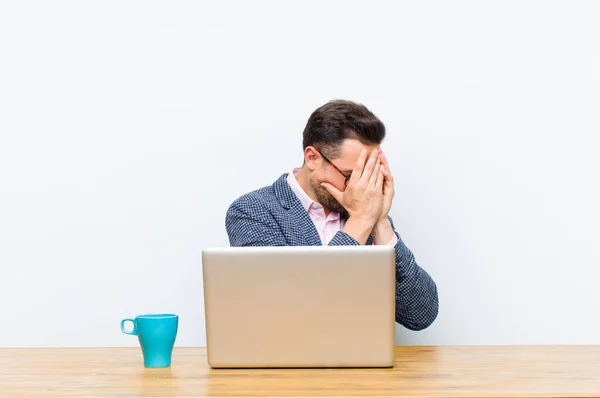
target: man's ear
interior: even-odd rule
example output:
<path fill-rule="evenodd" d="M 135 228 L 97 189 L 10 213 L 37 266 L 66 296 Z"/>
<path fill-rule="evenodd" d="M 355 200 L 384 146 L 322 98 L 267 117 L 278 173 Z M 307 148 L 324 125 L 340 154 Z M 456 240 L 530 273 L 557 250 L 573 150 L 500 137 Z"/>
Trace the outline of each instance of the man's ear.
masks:
<path fill-rule="evenodd" d="M 317 169 L 320 164 L 321 160 L 321 157 L 319 153 L 315 148 L 311 146 L 307 146 L 304 151 L 304 161 L 306 165 L 310 170 L 314 170 Z"/>

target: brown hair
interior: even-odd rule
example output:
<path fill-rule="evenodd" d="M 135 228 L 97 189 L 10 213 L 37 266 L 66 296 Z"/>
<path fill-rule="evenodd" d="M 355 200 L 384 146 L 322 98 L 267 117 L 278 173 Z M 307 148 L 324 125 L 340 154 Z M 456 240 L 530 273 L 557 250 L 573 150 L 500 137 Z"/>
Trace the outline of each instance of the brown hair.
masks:
<path fill-rule="evenodd" d="M 339 146 L 344 139 L 354 138 L 366 145 L 379 145 L 385 137 L 385 126 L 376 116 L 363 105 L 345 100 L 333 100 L 316 109 L 309 118 L 303 133 L 303 150 L 308 146 L 313 146 L 323 152 L 325 156 L 335 159 L 339 156 Z"/>

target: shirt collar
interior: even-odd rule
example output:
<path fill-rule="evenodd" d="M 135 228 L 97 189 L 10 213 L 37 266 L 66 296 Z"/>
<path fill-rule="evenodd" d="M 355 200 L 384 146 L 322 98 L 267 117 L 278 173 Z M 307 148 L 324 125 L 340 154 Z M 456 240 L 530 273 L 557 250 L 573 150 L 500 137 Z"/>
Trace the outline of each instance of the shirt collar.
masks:
<path fill-rule="evenodd" d="M 311 199 L 298 182 L 296 178 L 301 169 L 299 168 L 295 168 L 288 174 L 287 181 L 290 186 L 292 190 L 296 195 L 300 201 L 303 207 L 307 212 L 312 213 L 317 213 L 324 214 L 323 206 Z M 331 211 L 329 215 L 329 219 L 335 219 L 339 217 L 339 213 Z"/>

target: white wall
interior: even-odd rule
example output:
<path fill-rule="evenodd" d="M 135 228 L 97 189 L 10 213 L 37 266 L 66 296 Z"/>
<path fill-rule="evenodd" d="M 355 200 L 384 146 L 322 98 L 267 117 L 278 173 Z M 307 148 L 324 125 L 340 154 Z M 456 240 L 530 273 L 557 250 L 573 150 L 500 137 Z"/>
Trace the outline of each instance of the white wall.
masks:
<path fill-rule="evenodd" d="M 0 303 L 0 346 L 136 346 L 136 339 L 119 332 L 119 319 L 144 312 L 174 311 L 182 315 L 177 345 L 205 345 L 200 254 L 202 247 L 228 245 L 223 218 L 229 202 L 247 191 L 266 185 L 301 162 L 301 132 L 311 111 L 332 98 L 346 98 L 364 103 L 385 121 L 389 133 L 384 145 L 396 178 L 397 196 L 391 213 L 405 241 L 439 285 L 441 305 L 438 321 L 424 332 L 410 332 L 398 327 L 399 344 L 600 344 L 598 281 L 600 258 L 597 248 L 600 194 L 598 149 L 600 128 L 600 4 L 592 1 L 402 2 L 172 2 L 168 1 L 36 2 L 17 1 L 0 3 Z"/>

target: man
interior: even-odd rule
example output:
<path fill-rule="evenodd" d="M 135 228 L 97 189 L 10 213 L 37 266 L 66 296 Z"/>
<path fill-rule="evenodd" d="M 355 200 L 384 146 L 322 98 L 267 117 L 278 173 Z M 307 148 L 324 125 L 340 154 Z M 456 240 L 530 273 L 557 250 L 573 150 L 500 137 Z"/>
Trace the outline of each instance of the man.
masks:
<path fill-rule="evenodd" d="M 425 330 L 438 315 L 438 296 L 436 283 L 416 262 L 412 253 L 402 241 L 389 215 L 394 193 L 394 181 L 387 160 L 380 147 L 385 135 L 385 128 L 382 122 L 363 105 L 339 100 L 329 102 L 315 110 L 309 119 L 303 133 L 304 162 L 302 166 L 282 175 L 271 185 L 245 194 L 232 203 L 226 214 L 226 228 L 231 246 L 297 246 L 320 245 L 394 245 L 396 257 L 396 322 L 411 330 Z"/>

